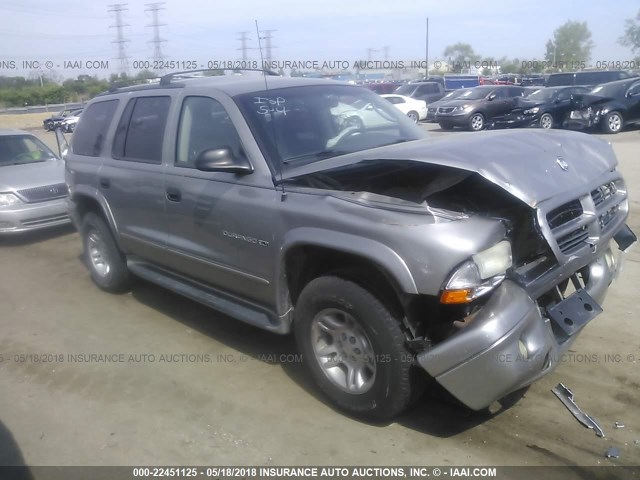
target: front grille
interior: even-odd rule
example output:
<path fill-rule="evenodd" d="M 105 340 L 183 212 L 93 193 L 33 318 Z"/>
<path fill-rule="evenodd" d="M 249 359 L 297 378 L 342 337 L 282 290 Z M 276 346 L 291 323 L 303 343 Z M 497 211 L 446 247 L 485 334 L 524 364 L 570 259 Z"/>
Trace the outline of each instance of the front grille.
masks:
<path fill-rule="evenodd" d="M 589 236 L 589 232 L 587 226 L 583 226 L 558 239 L 558 245 L 561 251 L 565 254 L 571 253 L 574 250 L 582 246 Z"/>
<path fill-rule="evenodd" d="M 553 229 L 565 224 L 572 220 L 580 217 L 583 213 L 583 209 L 579 200 L 575 200 L 559 207 L 553 210 L 547 215 L 547 219 L 549 226 Z"/>
<path fill-rule="evenodd" d="M 627 211 L 625 202 L 627 197 L 624 188 L 618 189 L 618 183 L 622 181 L 618 181 L 606 183 L 578 198 L 552 209 L 544 216 L 560 252 L 565 255 L 572 254 L 588 245 L 595 246 L 603 235 L 607 233 L 613 225 L 619 224 L 616 220 Z"/>
<path fill-rule="evenodd" d="M 438 107 L 438 113 L 449 113 L 453 112 L 453 111 L 455 107 Z"/>
<path fill-rule="evenodd" d="M 65 183 L 43 186 L 20 190 L 16 192 L 26 203 L 33 203 L 47 201 L 66 197 L 68 192 L 66 184 Z"/>

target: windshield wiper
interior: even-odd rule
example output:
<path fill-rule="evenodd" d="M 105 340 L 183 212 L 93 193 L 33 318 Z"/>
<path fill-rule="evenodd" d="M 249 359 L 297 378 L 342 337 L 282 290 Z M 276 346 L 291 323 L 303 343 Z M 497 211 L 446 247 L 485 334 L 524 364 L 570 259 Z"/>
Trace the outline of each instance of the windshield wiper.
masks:
<path fill-rule="evenodd" d="M 320 160 L 328 158 L 335 156 L 343 155 L 351 152 L 344 151 L 338 150 L 327 150 L 323 151 L 305 154 L 287 158 L 281 162 L 286 165 L 294 161 L 312 158 L 316 160 Z"/>

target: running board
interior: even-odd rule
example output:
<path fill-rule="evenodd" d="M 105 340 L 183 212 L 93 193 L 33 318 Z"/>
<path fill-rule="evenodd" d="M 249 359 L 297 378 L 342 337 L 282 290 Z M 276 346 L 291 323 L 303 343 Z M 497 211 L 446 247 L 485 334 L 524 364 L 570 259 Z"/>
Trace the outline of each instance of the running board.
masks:
<path fill-rule="evenodd" d="M 148 281 L 184 296 L 227 315 L 254 326 L 279 334 L 286 334 L 290 332 L 290 323 L 287 316 L 280 318 L 261 306 L 246 302 L 240 299 L 184 277 L 178 274 L 136 260 L 128 259 L 127 266 L 131 273 Z"/>

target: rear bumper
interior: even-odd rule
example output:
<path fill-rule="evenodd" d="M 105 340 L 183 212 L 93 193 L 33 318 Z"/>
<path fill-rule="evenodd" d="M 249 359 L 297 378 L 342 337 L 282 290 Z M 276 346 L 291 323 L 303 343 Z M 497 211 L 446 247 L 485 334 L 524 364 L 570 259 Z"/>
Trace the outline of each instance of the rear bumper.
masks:
<path fill-rule="evenodd" d="M 71 223 L 67 212 L 66 203 L 64 198 L 60 199 L 39 203 L 15 205 L 9 208 L 4 207 L 0 209 L 0 234 L 4 234 L 19 233 Z"/>
<path fill-rule="evenodd" d="M 559 364 L 581 330 L 568 337 L 554 333 L 551 320 L 544 315 L 542 310 L 524 289 L 515 283 L 507 279 L 494 293 L 469 326 L 432 348 L 417 355 L 418 363 L 445 388 L 459 400 L 471 409 L 480 410 L 510 393 L 530 384 L 550 372 Z M 590 274 L 585 290 L 598 304 L 604 300 L 609 286 L 617 275 L 623 255 L 622 251 L 617 259 L 610 248 L 588 266 Z"/>

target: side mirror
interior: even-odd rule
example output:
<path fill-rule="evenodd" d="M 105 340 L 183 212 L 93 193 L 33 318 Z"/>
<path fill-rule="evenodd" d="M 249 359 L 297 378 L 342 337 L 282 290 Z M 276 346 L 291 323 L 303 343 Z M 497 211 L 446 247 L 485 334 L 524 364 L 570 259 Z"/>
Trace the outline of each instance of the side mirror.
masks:
<path fill-rule="evenodd" d="M 195 161 L 195 166 L 198 170 L 208 172 L 220 172 L 233 173 L 241 175 L 252 174 L 253 168 L 246 158 L 242 157 L 236 158 L 229 147 L 222 147 L 220 148 L 203 150 L 197 157 Z"/>
<path fill-rule="evenodd" d="M 69 146 L 67 141 L 62 131 L 61 127 L 57 127 L 55 130 L 55 134 L 58 148 L 58 154 L 59 158 L 64 160 L 66 156 L 69 151 Z"/>
<path fill-rule="evenodd" d="M 487 98 L 488 101 L 492 101 L 496 98 L 496 94 L 494 93 L 490 95 Z"/>

